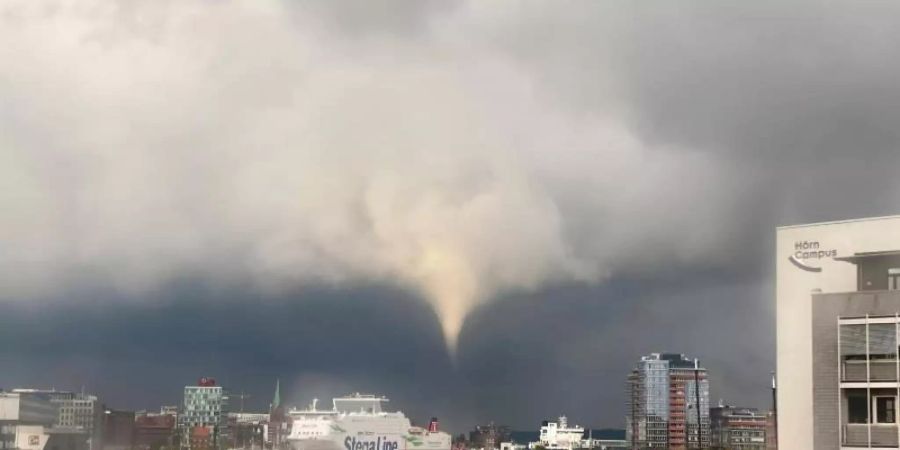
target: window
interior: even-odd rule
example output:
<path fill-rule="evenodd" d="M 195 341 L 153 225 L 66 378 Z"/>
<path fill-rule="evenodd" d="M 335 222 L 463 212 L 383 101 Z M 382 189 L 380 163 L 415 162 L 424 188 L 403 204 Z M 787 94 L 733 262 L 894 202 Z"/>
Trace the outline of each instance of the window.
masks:
<path fill-rule="evenodd" d="M 892 396 L 875 396 L 873 404 L 875 410 L 873 415 L 876 419 L 875 423 L 888 424 L 892 424 L 896 423 L 896 397 Z"/>
<path fill-rule="evenodd" d="M 900 290 L 900 268 L 889 268 L 888 271 L 888 286 L 889 290 Z"/>
<path fill-rule="evenodd" d="M 868 423 L 868 402 L 864 392 L 856 394 L 848 393 L 847 401 L 848 413 L 848 423 L 855 424 L 863 424 Z"/>

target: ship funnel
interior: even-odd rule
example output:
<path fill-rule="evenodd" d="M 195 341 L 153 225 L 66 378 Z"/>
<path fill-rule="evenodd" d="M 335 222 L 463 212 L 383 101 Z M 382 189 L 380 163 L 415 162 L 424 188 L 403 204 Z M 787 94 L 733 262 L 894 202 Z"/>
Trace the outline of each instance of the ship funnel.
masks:
<path fill-rule="evenodd" d="M 438 432 L 439 430 L 439 422 L 437 418 L 433 416 L 429 423 L 428 427 L 428 431 L 431 432 Z"/>

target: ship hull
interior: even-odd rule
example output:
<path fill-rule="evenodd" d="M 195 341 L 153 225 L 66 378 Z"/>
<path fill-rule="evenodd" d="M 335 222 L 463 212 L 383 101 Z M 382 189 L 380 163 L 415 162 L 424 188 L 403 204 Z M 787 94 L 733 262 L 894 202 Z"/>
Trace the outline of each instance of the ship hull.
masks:
<path fill-rule="evenodd" d="M 408 435 L 390 434 L 374 437 L 366 433 L 360 433 L 357 437 L 349 434 L 334 434 L 326 438 L 314 439 L 288 439 L 293 450 L 449 450 L 451 446 L 449 435 L 442 433 L 435 433 L 423 435 Z"/>

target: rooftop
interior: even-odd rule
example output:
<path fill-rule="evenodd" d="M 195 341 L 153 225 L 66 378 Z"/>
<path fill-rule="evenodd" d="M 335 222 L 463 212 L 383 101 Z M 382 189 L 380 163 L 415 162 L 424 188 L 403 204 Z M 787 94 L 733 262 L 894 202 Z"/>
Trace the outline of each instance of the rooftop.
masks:
<path fill-rule="evenodd" d="M 849 219 L 811 223 L 805 224 L 785 225 L 776 227 L 777 230 L 786 229 L 833 225 L 839 224 L 861 222 L 872 221 L 889 220 L 900 219 L 900 215 L 889 215 L 887 216 L 882 216 L 865 218 Z"/>

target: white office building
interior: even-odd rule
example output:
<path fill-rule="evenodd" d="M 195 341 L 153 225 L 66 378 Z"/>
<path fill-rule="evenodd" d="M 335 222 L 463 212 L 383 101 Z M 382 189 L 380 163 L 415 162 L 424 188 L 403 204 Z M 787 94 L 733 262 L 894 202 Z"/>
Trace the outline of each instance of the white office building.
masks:
<path fill-rule="evenodd" d="M 84 433 L 89 439 L 91 450 L 98 450 L 102 448 L 102 421 L 104 408 L 97 396 L 81 392 L 61 391 L 53 389 L 42 389 L 18 388 L 11 391 L 15 393 L 44 396 L 57 407 L 58 415 L 54 425 L 57 430 L 70 430 Z"/>
<path fill-rule="evenodd" d="M 897 356 L 900 329 L 900 216 L 784 227 L 777 229 L 776 282 L 777 347 L 777 436 L 779 448 L 790 450 L 815 450 L 881 448 L 900 449 L 900 430 L 897 404 L 900 397 L 900 360 Z"/>
<path fill-rule="evenodd" d="M 42 450 L 49 439 L 49 430 L 57 420 L 58 415 L 57 408 L 46 395 L 31 393 L 22 393 L 0 392 L 0 450 Z"/>

